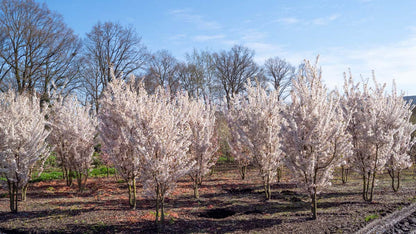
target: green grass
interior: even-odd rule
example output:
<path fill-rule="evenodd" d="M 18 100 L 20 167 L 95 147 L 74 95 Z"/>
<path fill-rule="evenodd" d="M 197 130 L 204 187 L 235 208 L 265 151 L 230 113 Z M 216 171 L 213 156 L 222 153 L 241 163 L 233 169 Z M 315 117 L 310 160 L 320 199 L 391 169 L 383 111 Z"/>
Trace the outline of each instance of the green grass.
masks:
<path fill-rule="evenodd" d="M 93 168 L 90 172 L 90 176 L 93 177 L 103 177 L 107 176 L 107 167 L 105 166 L 100 166 L 96 168 Z M 110 176 L 115 174 L 115 168 L 110 168 L 112 167 L 108 168 Z"/>
<path fill-rule="evenodd" d="M 50 169 L 44 171 L 39 177 L 35 176 L 34 175 L 30 181 L 31 183 L 43 181 L 48 181 L 52 180 L 61 179 L 63 178 L 63 173 L 60 168 L 48 168 Z M 104 166 L 99 166 L 101 167 L 94 168 L 89 172 L 89 176 L 92 177 L 103 177 L 107 176 L 107 168 Z M 108 168 L 110 176 L 115 174 L 115 168 Z M 0 180 L 7 180 L 4 178 L 0 178 Z"/>
<path fill-rule="evenodd" d="M 370 215 L 369 215 L 365 217 L 365 221 L 368 222 L 372 220 L 376 219 L 380 216 L 377 214 L 372 214 Z"/>
<path fill-rule="evenodd" d="M 217 163 L 224 163 L 233 162 L 234 160 L 232 157 L 220 156 L 217 161 Z"/>
<path fill-rule="evenodd" d="M 51 171 L 47 172 L 43 172 L 39 177 L 32 177 L 32 180 L 29 182 L 35 182 L 46 181 L 58 179 L 62 179 L 63 178 L 63 174 L 61 170 L 59 169 L 56 170 Z"/>

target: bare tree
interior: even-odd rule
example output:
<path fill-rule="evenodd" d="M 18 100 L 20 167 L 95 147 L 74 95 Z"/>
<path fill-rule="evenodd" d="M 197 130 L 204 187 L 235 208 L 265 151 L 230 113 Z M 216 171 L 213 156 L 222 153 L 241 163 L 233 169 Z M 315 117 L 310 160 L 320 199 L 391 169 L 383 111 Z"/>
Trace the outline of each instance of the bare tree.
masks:
<path fill-rule="evenodd" d="M 216 98 L 222 98 L 222 95 L 219 95 L 221 88 L 221 86 L 216 85 L 214 81 L 215 69 L 212 53 L 208 51 L 199 51 L 194 49 L 192 53 L 186 55 L 186 59 L 188 70 L 192 75 L 187 79 L 183 79 L 184 77 L 179 77 L 182 85 L 187 91 L 195 96 L 201 97 L 205 100 L 211 102 Z"/>
<path fill-rule="evenodd" d="M 286 98 L 289 94 L 288 90 L 290 89 L 294 75 L 295 71 L 295 67 L 285 60 L 278 57 L 273 57 L 275 58 L 270 58 L 266 60 L 264 66 L 266 76 L 267 74 L 267 79 L 271 82 L 274 88 L 278 93 L 279 100 Z"/>
<path fill-rule="evenodd" d="M 161 86 L 168 89 L 171 93 L 175 93 L 179 87 L 179 82 L 177 74 L 178 64 L 177 59 L 166 50 L 161 50 L 156 52 L 150 57 L 145 77 L 145 83 L 147 91 L 153 92 L 157 86 Z"/>
<path fill-rule="evenodd" d="M 99 21 L 87 35 L 85 42 L 85 59 L 83 63 L 83 84 L 86 97 L 94 106 L 98 113 L 98 100 L 103 89 L 112 79 L 111 69 L 113 69 L 115 76 L 123 79 L 143 68 L 147 58 L 148 54 L 145 46 L 141 43 L 141 39 L 132 27 L 124 27 L 118 23 L 109 22 L 101 23 Z"/>
<path fill-rule="evenodd" d="M 80 46 L 80 41 L 70 28 L 67 27 L 64 23 L 61 15 L 51 12 L 45 4 L 39 4 L 32 0 L 2 0 L 0 6 L 0 90 L 4 91 L 4 88 L 10 86 L 16 89 L 20 93 L 26 90 L 32 92 L 36 91 L 45 95 L 44 98 L 47 98 L 48 89 L 52 82 L 59 88 L 63 88 L 74 87 L 76 68 L 74 69 L 73 62 L 77 57 Z"/>
<path fill-rule="evenodd" d="M 219 53 L 214 53 L 213 57 L 215 69 L 216 82 L 222 86 L 222 90 L 225 94 L 227 102 L 229 108 L 231 98 L 234 94 L 238 93 L 244 89 L 244 85 L 248 78 L 252 80 L 257 76 L 259 69 L 253 59 L 254 55 L 254 51 L 247 48 L 239 45 L 235 45 L 228 51 L 223 51 Z"/>

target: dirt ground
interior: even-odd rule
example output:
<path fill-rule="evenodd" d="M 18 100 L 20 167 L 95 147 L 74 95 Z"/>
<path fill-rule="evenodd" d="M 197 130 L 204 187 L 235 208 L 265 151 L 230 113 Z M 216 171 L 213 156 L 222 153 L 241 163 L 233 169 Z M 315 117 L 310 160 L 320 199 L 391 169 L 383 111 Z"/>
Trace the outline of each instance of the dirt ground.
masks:
<path fill-rule="evenodd" d="M 193 198 L 192 183 L 186 178 L 180 181 L 177 188 L 166 200 L 166 223 L 164 232 L 173 233 L 353 233 L 371 221 L 408 205 L 416 200 L 415 179 L 411 170 L 405 172 L 399 192 L 393 193 L 388 175 L 380 175 L 373 202 L 369 203 L 363 201 L 361 195 L 361 181 L 357 175 L 352 175 L 347 184 L 343 185 L 339 179 L 335 178 L 331 187 L 326 188 L 318 197 L 318 220 L 311 220 L 309 199 L 307 194 L 285 180 L 272 186 L 272 198 L 269 202 L 264 199 L 261 183 L 255 169 L 250 170 L 247 179 L 243 181 L 233 165 L 223 165 L 216 169 L 215 173 L 204 181 L 200 191 L 201 198 L 197 200 Z M 142 195 L 142 189 L 138 188 L 137 210 L 130 210 L 128 203 L 127 185 L 113 177 L 108 178 L 89 178 L 87 191 L 81 194 L 77 193 L 75 187 L 69 189 L 62 180 L 57 180 L 30 184 L 27 202 L 19 202 L 19 211 L 16 215 L 9 212 L 9 201 L 6 190 L 0 188 L 0 232 L 14 233 L 157 233 L 154 223 L 154 201 L 148 199 Z"/>

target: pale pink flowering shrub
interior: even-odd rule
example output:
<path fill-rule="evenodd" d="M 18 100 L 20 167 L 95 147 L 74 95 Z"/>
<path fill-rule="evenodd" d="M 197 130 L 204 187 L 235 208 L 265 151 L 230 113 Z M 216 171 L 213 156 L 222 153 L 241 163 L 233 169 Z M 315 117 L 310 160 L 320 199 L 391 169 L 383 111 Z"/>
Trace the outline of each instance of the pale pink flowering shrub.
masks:
<path fill-rule="evenodd" d="M 31 172 L 36 163 L 40 161 L 39 165 L 41 172 L 43 163 L 49 155 L 50 149 L 45 141 L 50 132 L 46 127 L 47 123 L 45 119 L 45 115 L 48 111 L 47 107 L 41 108 L 39 99 L 34 95 L 24 94 L 17 94 L 12 90 L 0 94 L 0 176 L 6 178 L 6 181 L 10 196 L 10 208 L 12 212 L 18 212 L 18 193 L 21 189 L 23 201 L 25 199 L 27 186 L 30 179 Z"/>
<path fill-rule="evenodd" d="M 345 132 L 348 122 L 343 116 L 343 113 L 340 107 L 340 96 L 335 92 L 329 92 L 322 82 L 322 75 L 321 71 L 316 64 L 312 65 L 309 61 L 305 61 L 305 65 L 299 73 L 297 78 L 293 83 L 293 89 L 291 93 L 291 101 L 293 102 L 283 109 L 282 114 L 285 120 L 281 130 L 282 136 L 282 149 L 286 156 L 285 161 L 286 166 L 290 169 L 292 175 L 292 179 L 302 186 L 310 195 L 312 202 L 312 210 L 313 218 L 316 219 L 317 215 L 317 201 L 316 196 L 325 186 L 329 186 L 334 168 L 341 165 L 346 155 L 349 155 L 351 148 L 351 136 Z"/>

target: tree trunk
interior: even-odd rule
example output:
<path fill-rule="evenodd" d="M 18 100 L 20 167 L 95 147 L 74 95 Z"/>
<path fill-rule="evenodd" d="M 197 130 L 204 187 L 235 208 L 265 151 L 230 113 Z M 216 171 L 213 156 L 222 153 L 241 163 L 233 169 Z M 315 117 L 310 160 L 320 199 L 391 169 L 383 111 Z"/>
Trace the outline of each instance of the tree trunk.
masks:
<path fill-rule="evenodd" d="M 159 212 L 159 200 L 160 192 L 159 185 L 157 185 L 156 188 L 156 212 L 155 217 L 156 215 L 155 222 L 155 223 L 158 228 L 159 224 L 158 226 Z"/>
<path fill-rule="evenodd" d="M 388 171 L 390 176 L 392 180 L 392 185 L 391 183 L 393 191 L 396 192 L 399 190 L 400 184 L 400 172 L 399 170 L 396 174 L 395 172 L 393 169 L 389 170 Z"/>
<path fill-rule="evenodd" d="M 64 174 L 64 178 L 65 176 L 67 186 L 71 187 L 73 183 L 72 176 L 73 178 L 73 173 L 70 169 L 64 168 L 65 173 Z"/>
<path fill-rule="evenodd" d="M 266 199 L 269 200 L 271 199 L 271 190 L 270 181 L 268 176 L 264 177 L 263 176 L 264 190 Z"/>
<path fill-rule="evenodd" d="M 312 219 L 315 220 L 317 219 L 317 206 L 316 193 L 316 189 L 313 190 L 312 199 L 311 209 L 312 213 Z"/>
<path fill-rule="evenodd" d="M 198 183 L 198 181 L 195 177 L 194 186 L 194 197 L 197 199 L 199 199 Z"/>
<path fill-rule="evenodd" d="M 282 174 L 282 168 L 280 167 L 278 167 L 277 172 L 277 182 L 280 183 L 281 182 Z"/>
<path fill-rule="evenodd" d="M 21 194 L 22 192 L 21 196 L 21 200 L 23 201 L 26 201 L 27 195 L 26 197 L 28 187 L 28 183 L 22 187 L 22 189 Z"/>
<path fill-rule="evenodd" d="M 10 200 L 9 198 L 10 206 L 10 211 L 13 213 L 17 213 L 18 211 L 18 183 L 16 182 L 12 182 L 8 180 L 8 186 L 9 194 Z"/>
<path fill-rule="evenodd" d="M 129 204 L 131 208 L 132 205 L 132 187 L 130 183 L 131 182 L 127 182 L 128 186 L 128 190 L 129 200 Z"/>
<path fill-rule="evenodd" d="M 373 197 L 374 188 L 375 184 L 375 181 L 377 170 L 378 155 L 379 147 L 380 146 L 376 145 L 376 148 L 374 165 L 371 171 L 368 171 L 366 181 L 365 180 L 365 173 L 363 173 L 363 197 L 365 201 L 370 202 L 372 201 Z M 370 182 L 370 178 L 371 180 L 371 185 Z"/>
<path fill-rule="evenodd" d="M 78 190 L 81 194 L 83 192 L 87 181 L 88 175 L 89 174 L 84 174 L 80 172 L 75 172 L 75 173 L 77 180 Z"/>
<path fill-rule="evenodd" d="M 240 172 L 241 170 L 241 176 L 242 180 L 246 180 L 245 179 L 247 168 L 247 166 L 242 166 Z"/>
<path fill-rule="evenodd" d="M 376 173 L 374 172 L 368 172 L 366 176 L 364 173 L 363 178 L 363 197 L 364 201 L 371 202 L 373 198 L 373 194 L 374 190 Z"/>
<path fill-rule="evenodd" d="M 132 202 L 133 200 L 132 209 L 136 209 L 136 178 L 134 178 L 133 181 L 133 189 L 132 187 L 133 191 L 131 192 L 133 192 L 132 196 L 133 196 Z"/>
<path fill-rule="evenodd" d="M 165 224 L 164 209 L 164 197 L 162 194 L 161 201 L 161 218 L 162 232 L 164 232 L 165 228 Z"/>
<path fill-rule="evenodd" d="M 347 183 L 348 179 L 348 177 L 349 169 L 347 169 L 343 166 L 341 166 L 341 175 L 342 183 L 345 184 Z"/>

